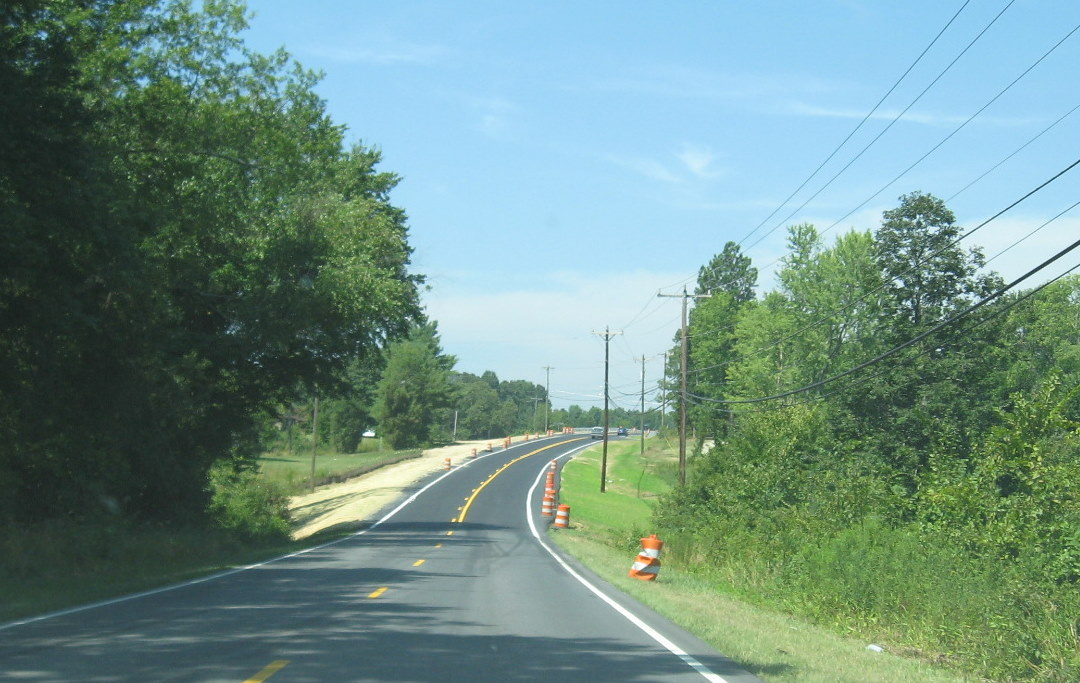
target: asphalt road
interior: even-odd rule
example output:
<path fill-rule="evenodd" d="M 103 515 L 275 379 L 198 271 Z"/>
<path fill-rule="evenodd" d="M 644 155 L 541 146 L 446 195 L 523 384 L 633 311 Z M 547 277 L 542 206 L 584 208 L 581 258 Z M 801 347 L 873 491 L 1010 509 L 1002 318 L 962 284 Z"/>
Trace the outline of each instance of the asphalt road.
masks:
<path fill-rule="evenodd" d="M 741 683 L 758 680 L 696 638 L 601 581 L 545 542 L 547 519 L 540 516 L 544 478 L 550 462 L 591 443 L 588 438 L 559 437 L 517 445 L 479 458 L 422 482 L 409 498 L 370 528 L 341 541 L 206 580 L 23 623 L 0 626 L 0 678 L 33 681 L 439 681 L 725 681 Z"/>

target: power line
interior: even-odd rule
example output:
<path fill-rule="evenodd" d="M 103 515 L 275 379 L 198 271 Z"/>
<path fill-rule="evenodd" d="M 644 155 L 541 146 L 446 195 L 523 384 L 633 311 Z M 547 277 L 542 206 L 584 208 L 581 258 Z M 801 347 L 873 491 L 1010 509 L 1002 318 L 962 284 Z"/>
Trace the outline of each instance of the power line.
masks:
<path fill-rule="evenodd" d="M 730 404 L 742 404 L 762 402 L 782 398 L 811 390 L 847 376 L 881 361 L 913 345 L 998 298 L 1025 280 L 1037 273 L 1080 246 L 1079 239 L 1050 258 L 992 294 L 941 322 L 913 338 L 869 360 L 859 364 L 848 370 L 801 387 L 769 396 L 747 399 L 718 400 L 717 403 Z"/>
<path fill-rule="evenodd" d="M 820 232 L 823 236 L 857 211 L 866 205 L 924 161 L 963 129 L 1054 52 L 1080 28 L 1078 24 L 1005 87 L 956 128 L 914 162 L 858 205 Z M 746 248 L 752 249 L 781 227 L 830 185 L 890 127 L 903 116 L 920 97 L 950 69 L 955 62 L 986 32 L 1016 0 L 1012 0 L 994 18 L 934 80 L 923 92 L 896 117 L 888 125 L 883 131 L 854 158 L 799 207 L 765 234 Z M 759 225 L 738 243 L 741 245 L 762 226 Z M 779 258 L 766 265 L 765 270 L 783 259 Z"/>
<path fill-rule="evenodd" d="M 1008 4 L 922 91 L 841 169 L 802 204 L 786 218 L 747 248 L 752 248 L 774 232 L 785 222 L 800 211 L 830 185 L 874 144 L 933 87 L 982 36 L 1012 4 L 1016 0 L 1011 0 Z M 740 241 L 740 245 L 759 229 L 797 194 L 839 151 L 866 122 L 918 63 L 961 13 L 969 2 L 965 2 L 901 76 L 848 135 L 810 175 L 791 194 L 750 233 Z"/>
<path fill-rule="evenodd" d="M 730 414 L 743 414 L 769 412 L 805 405 L 822 401 L 832 396 L 849 390 L 861 384 L 881 376 L 898 366 L 893 366 L 860 378 L 844 386 L 802 401 L 787 403 L 765 408 L 747 409 L 736 409 L 714 408 L 715 412 Z M 1034 296 L 1042 290 L 1060 280 L 1080 268 L 1080 262 L 1057 276 L 1041 284 L 971 325 L 963 332 L 969 332 L 1007 312 L 1021 303 Z M 935 351 L 941 347 L 930 347 L 904 360 L 903 364 L 908 364 L 921 357 Z M 707 403 L 724 403 L 720 400 L 694 394 L 689 395 L 697 400 L 696 405 L 703 406 Z"/>
<path fill-rule="evenodd" d="M 925 259 L 913 263 L 910 267 L 898 274 L 900 278 L 911 273 L 916 267 L 938 256 L 947 249 L 951 248 L 1025 201 L 1057 180 L 1080 164 L 1080 157 L 1066 167 L 1001 210 L 939 249 L 927 255 Z M 838 314 L 844 312 L 865 301 L 871 296 L 881 291 L 888 284 L 884 283 L 872 289 L 845 306 L 822 315 L 801 328 L 749 354 L 756 355 L 798 336 L 831 320 Z M 1022 242 L 1047 224 L 1040 227 L 995 256 L 995 258 Z M 726 366 L 730 362 L 693 370 L 695 373 Z M 1075 204 L 1046 222 L 1051 222 L 1076 206 Z"/>

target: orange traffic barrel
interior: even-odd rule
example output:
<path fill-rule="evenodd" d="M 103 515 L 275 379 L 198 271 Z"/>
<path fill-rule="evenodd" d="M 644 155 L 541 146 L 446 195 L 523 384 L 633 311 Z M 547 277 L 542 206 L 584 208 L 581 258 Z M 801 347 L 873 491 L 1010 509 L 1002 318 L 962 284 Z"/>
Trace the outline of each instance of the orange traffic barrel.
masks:
<path fill-rule="evenodd" d="M 549 517 L 553 516 L 553 510 L 555 503 L 555 499 L 553 495 L 549 494 L 545 494 L 542 504 L 542 516 Z"/>
<path fill-rule="evenodd" d="M 659 557 L 663 544 L 654 533 L 647 538 L 641 538 L 641 549 L 627 576 L 649 581 L 656 579 L 661 565 Z"/>
<path fill-rule="evenodd" d="M 451 468 L 451 462 L 452 462 L 450 457 L 446 457 L 445 459 L 444 457 L 444 470 L 450 470 Z"/>
<path fill-rule="evenodd" d="M 568 528 L 569 522 L 569 516 L 570 506 L 565 504 L 558 505 L 553 526 L 557 528 Z"/>

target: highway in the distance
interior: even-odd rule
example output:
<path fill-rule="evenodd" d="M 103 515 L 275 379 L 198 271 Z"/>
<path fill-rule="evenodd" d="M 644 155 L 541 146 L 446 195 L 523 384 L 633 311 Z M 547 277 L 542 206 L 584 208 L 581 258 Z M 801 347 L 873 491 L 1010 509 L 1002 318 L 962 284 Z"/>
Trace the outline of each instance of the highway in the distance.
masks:
<path fill-rule="evenodd" d="M 0 678 L 31 681 L 424 681 L 757 681 L 712 648 L 614 589 L 562 555 L 545 538 L 548 521 L 539 515 L 545 475 L 552 459 L 560 460 L 591 442 L 588 438 L 563 436 L 520 444 L 482 457 L 423 482 L 404 503 L 371 528 L 337 542 L 207 580 L 38 620 L 0 626 Z"/>

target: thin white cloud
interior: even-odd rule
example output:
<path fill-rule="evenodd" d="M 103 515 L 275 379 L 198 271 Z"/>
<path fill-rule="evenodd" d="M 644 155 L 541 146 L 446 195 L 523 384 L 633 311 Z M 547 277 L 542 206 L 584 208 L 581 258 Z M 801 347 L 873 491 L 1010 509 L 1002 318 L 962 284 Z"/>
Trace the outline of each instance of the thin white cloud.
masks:
<path fill-rule="evenodd" d="M 740 74 L 720 73 L 709 70 L 676 66 L 655 66 L 636 70 L 630 75 L 616 75 L 603 79 L 589 86 L 590 90 L 595 90 L 636 95 L 717 100 L 742 100 L 757 101 L 781 96 L 790 97 L 794 93 L 818 94 L 835 92 L 840 89 L 838 84 L 803 74 L 794 75 L 749 73 Z"/>
<path fill-rule="evenodd" d="M 384 39 L 372 44 L 337 46 L 331 45 L 309 46 L 305 52 L 325 60 L 341 64 L 355 64 L 360 63 L 384 65 L 419 65 L 430 66 L 443 63 L 450 53 L 448 49 L 440 45 L 422 44 Z"/>
<path fill-rule="evenodd" d="M 511 136 L 520 118 L 520 108 L 513 102 L 500 96 L 486 96 L 464 95 L 454 95 L 455 100 L 463 102 L 465 106 L 472 110 L 477 118 L 473 128 L 484 135 L 494 139 L 505 139 Z"/>
<path fill-rule="evenodd" d="M 663 163 L 649 158 L 635 156 L 615 155 L 606 155 L 608 161 L 624 169 L 629 170 L 653 180 L 674 184 L 682 183 L 682 178 Z"/>
<path fill-rule="evenodd" d="M 952 115 L 932 113 L 924 111 L 908 111 L 901 116 L 900 110 L 881 109 L 873 113 L 870 119 L 891 121 L 900 116 L 900 121 L 931 126 L 950 127 L 959 126 L 969 119 L 971 115 Z M 816 105 L 796 101 L 788 104 L 789 112 L 798 115 L 822 118 L 863 119 L 866 115 L 866 111 Z M 1033 121 L 1029 118 L 980 116 L 975 120 L 981 123 L 1002 126 L 1030 125 Z"/>
<path fill-rule="evenodd" d="M 705 179 L 717 177 L 720 173 L 711 167 L 718 157 L 709 148 L 684 144 L 677 156 L 686 168 L 696 177 Z"/>
<path fill-rule="evenodd" d="M 678 325 L 679 311 L 677 304 L 655 298 L 661 287 L 681 278 L 683 274 L 638 271 L 604 274 L 565 271 L 550 273 L 537 288 L 499 291 L 466 285 L 455 277 L 447 277 L 424 296 L 428 315 L 438 323 L 444 350 L 459 357 L 458 370 L 476 374 L 492 369 L 502 379 L 522 379 L 544 384 L 544 366 L 553 366 L 551 390 L 558 407 L 575 402 L 588 407 L 588 402 L 560 396 L 601 396 L 604 343 L 595 333 L 606 329 L 622 333 L 611 348 L 611 382 L 612 386 L 640 383 L 641 364 L 633 356 L 651 358 L 668 349 Z M 652 389 L 661 370 L 659 359 L 647 364 L 647 389 Z"/>

